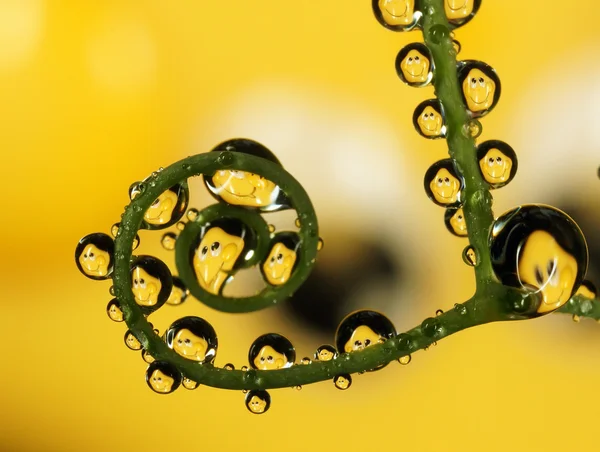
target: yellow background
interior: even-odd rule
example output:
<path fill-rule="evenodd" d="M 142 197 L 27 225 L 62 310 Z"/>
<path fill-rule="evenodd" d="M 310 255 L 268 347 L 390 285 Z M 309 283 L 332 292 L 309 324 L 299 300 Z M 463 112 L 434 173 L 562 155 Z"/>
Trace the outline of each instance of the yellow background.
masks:
<path fill-rule="evenodd" d="M 364 301 L 381 306 L 400 330 L 412 327 L 439 308 L 446 309 L 472 294 L 472 274 L 459 258 L 465 242 L 450 236 L 441 222 L 442 213 L 423 193 L 422 176 L 429 165 L 445 155 L 445 142 L 424 140 L 412 129 L 411 114 L 418 103 L 433 96 L 432 88 L 416 89 L 402 85 L 394 71 L 394 57 L 405 44 L 420 39 L 420 33 L 400 34 L 383 29 L 374 18 L 369 0 L 327 1 L 308 0 L 146 1 L 0 0 L 0 169 L 5 195 L 1 203 L 0 415 L 0 449 L 9 451 L 156 450 L 374 450 L 380 448 L 456 451 L 524 451 L 597 450 L 600 326 L 588 320 L 576 325 L 566 316 L 555 315 L 532 321 L 490 325 L 463 332 L 414 357 L 409 366 L 394 364 L 379 372 L 356 377 L 350 391 L 338 391 L 328 382 L 302 388 L 272 391 L 273 403 L 267 415 L 253 416 L 244 407 L 242 394 L 203 387 L 162 397 L 151 392 L 143 381 L 145 363 L 123 345 L 124 326 L 109 321 L 105 313 L 109 283 L 89 281 L 78 273 L 72 256 L 79 237 L 95 231 L 108 232 L 127 202 L 128 184 L 187 155 L 210 150 L 215 144 L 234 136 L 247 136 L 263 142 L 281 157 L 287 169 L 305 185 L 320 213 L 325 250 L 334 250 L 337 229 L 370 235 L 397 227 L 400 238 L 389 246 L 413 263 L 411 284 L 419 286 L 401 301 Z M 463 47 L 460 57 L 480 59 L 494 66 L 502 81 L 502 94 L 496 110 L 483 119 L 483 139 L 499 138 L 512 144 L 521 160 L 514 185 L 494 194 L 501 210 L 525 201 L 553 201 L 553 193 L 573 192 L 574 199 L 597 196 L 596 97 L 600 10 L 594 0 L 570 2 L 485 0 L 475 20 L 455 32 Z M 322 342 L 304 335 L 292 320 L 273 311 L 245 316 L 225 316 L 190 301 L 181 311 L 207 317 L 219 333 L 218 363 L 244 364 L 249 343 L 259 334 L 277 330 L 296 341 L 299 359 Z M 145 251 L 160 251 L 154 234 L 141 234 Z M 191 196 L 208 201 L 197 181 Z M 568 121 L 580 128 L 573 140 L 569 136 Z M 160 317 L 157 325 L 162 329 L 174 318 Z M 571 171 L 584 189 L 572 188 Z M 564 152 L 549 150 L 558 139 Z M 358 209 L 371 213 L 368 217 L 355 218 Z"/>

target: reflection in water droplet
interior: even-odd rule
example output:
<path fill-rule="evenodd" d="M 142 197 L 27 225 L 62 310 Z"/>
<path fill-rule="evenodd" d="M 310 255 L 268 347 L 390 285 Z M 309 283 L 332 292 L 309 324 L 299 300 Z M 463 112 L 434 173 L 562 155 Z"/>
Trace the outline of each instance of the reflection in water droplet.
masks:
<path fill-rule="evenodd" d="M 458 55 L 460 52 L 462 48 L 461 44 L 458 40 L 454 39 L 452 41 L 455 53 L 455 55 Z"/>
<path fill-rule="evenodd" d="M 450 35 L 450 31 L 445 25 L 441 24 L 434 24 L 429 30 L 429 38 L 433 44 L 437 45 L 441 44 L 443 40 L 448 39 Z"/>
<path fill-rule="evenodd" d="M 221 151 L 217 159 L 219 163 L 225 166 L 229 166 L 233 163 L 234 159 L 234 155 L 229 151 Z"/>
<path fill-rule="evenodd" d="M 176 276 L 172 276 L 173 284 L 171 292 L 166 302 L 168 304 L 173 306 L 181 304 L 185 302 L 189 294 L 189 290 L 185 286 L 182 280 Z"/>
<path fill-rule="evenodd" d="M 448 230 L 454 235 L 460 237 L 466 237 L 468 234 L 465 216 L 464 212 L 462 207 L 455 208 L 451 207 L 452 208 L 447 208 L 444 217 L 445 224 Z"/>
<path fill-rule="evenodd" d="M 276 227 L 274 225 L 270 224 L 268 225 L 268 229 L 270 233 L 274 233 L 276 231 Z"/>
<path fill-rule="evenodd" d="M 258 337 L 252 344 L 249 350 L 248 359 L 251 367 L 260 370 L 273 370 L 291 367 L 295 360 L 296 356 L 294 347 L 288 339 L 276 333 L 270 333 Z"/>
<path fill-rule="evenodd" d="M 192 390 L 196 389 L 199 385 L 198 383 L 186 377 L 184 377 L 182 381 L 182 386 L 185 388 L 189 390 Z"/>
<path fill-rule="evenodd" d="M 130 275 L 132 287 L 132 291 L 136 304 L 141 307 L 144 314 L 149 314 L 162 306 L 166 301 L 171 293 L 173 282 L 172 276 L 169 269 L 165 263 L 153 256 L 141 255 L 136 258 L 131 265 Z"/>
<path fill-rule="evenodd" d="M 77 267 L 82 274 L 87 277 L 94 280 L 105 280 L 109 278 L 113 270 L 114 258 L 114 242 L 112 238 L 106 234 L 102 233 L 92 233 L 82 238 L 78 243 L 75 250 L 75 260 Z"/>
<path fill-rule="evenodd" d="M 489 184 L 490 188 L 495 189 L 502 187 L 509 183 L 515 177 L 518 166 L 518 161 L 515 151 L 506 143 L 499 140 L 488 140 L 478 145 L 477 150 L 477 158 L 481 174 L 484 180 Z"/>
<path fill-rule="evenodd" d="M 231 363 L 228 363 L 223 366 L 224 371 L 225 370 L 235 370 L 235 366 Z"/>
<path fill-rule="evenodd" d="M 460 205 L 464 181 L 456 169 L 451 159 L 442 159 L 431 165 L 427 171 L 424 178 L 424 187 L 427 195 L 434 203 L 443 207 L 456 206 Z"/>
<path fill-rule="evenodd" d="M 463 124 L 462 132 L 465 137 L 477 138 L 481 135 L 482 131 L 482 124 L 476 119 L 470 119 L 467 123 Z"/>
<path fill-rule="evenodd" d="M 592 282 L 588 280 L 583 280 L 579 288 L 576 292 L 576 294 L 590 299 L 596 299 L 598 292 L 596 286 Z M 591 307 L 591 302 L 590 305 Z"/>
<path fill-rule="evenodd" d="M 262 414 L 268 411 L 270 407 L 271 403 L 271 398 L 268 392 L 263 390 L 251 390 L 246 394 L 245 399 L 245 403 L 247 408 L 251 413 L 256 414 Z"/>
<path fill-rule="evenodd" d="M 436 311 L 436 316 L 439 316 L 443 314 L 444 312 L 443 310 L 439 309 L 437 310 Z"/>
<path fill-rule="evenodd" d="M 311 360 L 309 357 L 305 357 L 301 359 L 301 364 L 306 365 L 311 364 L 312 361 Z"/>
<path fill-rule="evenodd" d="M 119 233 L 120 223 L 116 223 L 111 226 L 111 234 L 115 239 Z M 136 234 L 132 244 L 132 249 L 135 250 L 137 249 L 140 243 L 140 239 L 138 234 Z"/>
<path fill-rule="evenodd" d="M 299 391 L 302 390 L 302 386 L 300 385 L 296 385 L 298 386 L 294 386 L 294 390 L 295 389 Z"/>
<path fill-rule="evenodd" d="M 437 99 L 430 99 L 420 103 L 415 109 L 413 116 L 413 125 L 418 133 L 422 136 L 429 139 L 438 139 L 446 136 L 447 128 L 445 120 L 445 114 L 441 102 Z"/>
<path fill-rule="evenodd" d="M 458 77 L 464 104 L 469 111 L 468 112 L 471 117 L 478 117 L 486 115 L 489 112 L 497 105 L 501 91 L 501 85 L 499 77 L 492 67 L 480 61 L 470 60 L 463 60 L 458 63 Z"/>
<path fill-rule="evenodd" d="M 155 361 L 155 359 L 149 354 L 147 350 L 143 349 L 142 348 L 141 354 L 142 358 L 145 362 L 150 364 L 151 363 Z"/>
<path fill-rule="evenodd" d="M 176 224 L 176 227 L 179 231 L 183 231 L 185 228 L 185 222 L 181 221 Z"/>
<path fill-rule="evenodd" d="M 321 345 L 316 351 L 314 355 L 314 359 L 320 361 L 330 361 L 338 356 L 337 350 L 331 345 Z"/>
<path fill-rule="evenodd" d="M 467 314 L 467 307 L 461 304 L 457 303 L 455 303 L 454 307 L 459 313 L 459 314 L 463 315 Z"/>
<path fill-rule="evenodd" d="M 176 234 L 171 232 L 167 232 L 162 236 L 161 243 L 164 249 L 171 251 L 175 249 L 175 244 L 177 239 L 177 235 Z"/>
<path fill-rule="evenodd" d="M 128 330 L 125 334 L 124 337 L 124 341 L 126 346 L 130 349 L 135 351 L 143 349 L 142 348 L 142 346 L 139 340 L 134 336 L 132 332 Z"/>
<path fill-rule="evenodd" d="M 130 185 L 128 193 L 129 193 L 129 199 L 133 201 L 136 197 L 144 192 L 146 188 L 146 184 L 144 182 L 140 182 L 138 181 Z"/>
<path fill-rule="evenodd" d="M 319 237 L 317 247 L 317 251 L 319 251 L 323 249 L 324 243 L 324 241 L 321 237 L 320 239 Z"/>
<path fill-rule="evenodd" d="M 109 288 L 109 294 L 113 296 L 116 296 L 115 288 L 112 284 Z"/>
<path fill-rule="evenodd" d="M 199 212 L 198 210 L 194 208 L 189 208 L 186 214 L 186 216 L 189 221 L 195 221 L 199 214 Z"/>
<path fill-rule="evenodd" d="M 107 313 L 110 319 L 116 322 L 122 322 L 124 319 L 124 315 L 122 311 L 119 303 L 117 299 L 115 298 L 110 301 L 107 306 Z"/>
<path fill-rule="evenodd" d="M 337 375 L 333 380 L 335 387 L 341 390 L 345 390 L 349 388 L 352 384 L 352 379 L 351 375 L 347 374 L 340 374 L 342 375 Z"/>
<path fill-rule="evenodd" d="M 409 355 L 401 356 L 403 357 L 398 358 L 398 362 L 403 365 L 406 365 L 410 363 L 412 358 L 411 357 L 410 353 Z"/>
<path fill-rule="evenodd" d="M 491 260 L 494 272 L 503 284 L 534 293 L 537 297 L 526 297 L 535 301 L 528 311 L 519 313 L 528 317 L 534 317 L 552 312 L 565 304 L 578 289 L 587 270 L 588 256 L 587 244 L 579 227 L 567 214 L 551 206 L 531 204 L 518 207 L 507 212 L 499 217 L 494 224 L 491 232 L 490 243 Z"/>
<path fill-rule="evenodd" d="M 463 260 L 467 265 L 475 267 L 478 263 L 477 258 L 477 254 L 474 247 L 469 245 L 470 246 L 465 247 L 462 254 Z"/>
<path fill-rule="evenodd" d="M 146 372 L 146 381 L 149 387 L 155 392 L 159 394 L 168 394 L 176 390 L 181 383 L 181 375 L 177 369 L 172 365 L 166 362 L 158 361 L 154 361 L 148 368 Z"/>
<path fill-rule="evenodd" d="M 241 369 L 241 371 L 245 372 L 249 370 L 248 366 L 242 366 Z"/>
<path fill-rule="evenodd" d="M 186 316 L 172 323 L 166 333 L 166 342 L 169 348 L 173 349 L 179 355 L 187 359 L 201 363 L 211 363 L 216 356 L 218 345 L 217 335 L 213 327 L 205 320 L 199 317 L 191 316 Z"/>
<path fill-rule="evenodd" d="M 581 319 L 579 315 L 573 314 L 572 319 L 574 322 L 579 323 Z"/>
<path fill-rule="evenodd" d="M 295 221 L 295 225 L 297 228 L 301 228 L 301 222 L 299 218 L 296 218 Z M 600 167 L 599 169 L 599 174 L 600 172 Z"/>
<path fill-rule="evenodd" d="M 395 65 L 396 71 L 400 79 L 409 86 L 416 87 L 421 87 L 429 85 L 433 78 L 433 69 L 432 58 L 428 48 L 422 43 L 411 43 L 404 47 L 396 56 Z"/>
<path fill-rule="evenodd" d="M 421 330 L 424 336 L 432 338 L 441 332 L 440 320 L 431 317 L 424 320 L 421 325 Z"/>

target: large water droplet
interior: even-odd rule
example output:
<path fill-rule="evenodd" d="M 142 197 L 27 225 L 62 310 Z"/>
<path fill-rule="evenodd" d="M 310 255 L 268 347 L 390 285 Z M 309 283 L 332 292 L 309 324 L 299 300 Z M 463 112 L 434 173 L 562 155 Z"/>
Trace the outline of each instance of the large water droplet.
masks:
<path fill-rule="evenodd" d="M 189 197 L 189 192 L 187 182 L 176 184 L 163 192 L 154 201 L 148 209 L 144 213 L 142 226 L 147 229 L 163 229 L 174 225 L 184 214 L 187 208 Z"/>
<path fill-rule="evenodd" d="M 276 286 L 283 285 L 290 279 L 300 260 L 301 246 L 301 241 L 299 235 L 295 232 L 289 232 L 285 231 L 274 235 L 270 243 L 270 250 L 260 267 L 264 278 L 268 284 Z"/>
<path fill-rule="evenodd" d="M 189 294 L 189 290 L 185 286 L 182 280 L 176 276 L 172 276 L 173 284 L 171 292 L 166 302 L 167 304 L 172 305 L 179 305 L 185 302 Z"/>
<path fill-rule="evenodd" d="M 501 91 L 501 85 L 500 80 L 494 69 L 490 66 L 482 62 L 473 60 L 465 60 L 458 63 L 458 77 L 464 102 L 472 117 L 478 117 L 483 116 L 493 109 L 498 102 Z"/>
<path fill-rule="evenodd" d="M 423 14 L 419 9 L 415 9 L 415 1 L 383 0 L 372 0 L 372 6 L 374 14 L 379 23 L 388 29 L 399 32 L 408 31 L 420 26 L 420 21 Z"/>
<path fill-rule="evenodd" d="M 109 278 L 113 270 L 114 262 L 114 242 L 112 238 L 106 234 L 102 233 L 93 233 L 84 237 L 78 242 L 75 252 L 75 260 L 77 267 L 83 275 L 94 280 L 105 280 Z"/>
<path fill-rule="evenodd" d="M 341 390 L 345 390 L 349 388 L 352 384 L 352 378 L 350 374 L 342 374 L 335 376 L 333 380 L 335 387 Z"/>
<path fill-rule="evenodd" d="M 397 55 L 395 63 L 396 71 L 401 80 L 409 86 L 418 87 L 426 86 L 431 83 L 433 76 L 433 67 L 431 55 L 427 47 L 421 43 L 411 43 L 403 48 Z"/>
<path fill-rule="evenodd" d="M 218 342 L 216 333 L 213 327 L 205 320 L 199 317 L 189 316 L 180 319 L 171 324 L 166 333 L 166 342 L 168 346 L 181 356 L 190 360 L 202 363 L 211 363 L 215 358 L 218 346 Z"/>
<path fill-rule="evenodd" d="M 314 355 L 314 360 L 325 361 L 329 361 L 337 357 L 338 353 L 334 346 L 330 345 L 323 345 L 318 347 Z"/>
<path fill-rule="evenodd" d="M 171 393 L 177 389 L 181 383 L 181 375 L 177 369 L 172 365 L 166 362 L 158 361 L 154 361 L 148 368 L 146 372 L 146 381 L 149 387 L 155 392 L 159 394 L 167 394 Z"/>
<path fill-rule="evenodd" d="M 256 414 L 262 414 L 268 411 L 270 407 L 271 403 L 271 398 L 268 392 L 263 390 L 251 390 L 246 394 L 245 399 L 245 403 L 247 408 L 251 413 Z"/>
<path fill-rule="evenodd" d="M 423 102 L 416 107 L 413 116 L 413 124 L 417 132 L 423 137 L 431 139 L 441 138 L 445 137 L 447 130 L 445 119 L 445 114 L 442 105 L 438 99 L 431 99 Z"/>
<path fill-rule="evenodd" d="M 451 27 L 459 27 L 465 24 L 471 20 L 477 12 L 481 4 L 481 0 L 444 0 L 444 6 L 446 17 Z"/>
<path fill-rule="evenodd" d="M 458 237 L 464 237 L 468 236 L 466 221 L 463 209 L 462 207 L 457 207 L 453 208 L 447 208 L 444 216 L 445 224 L 448 230 L 454 235 Z"/>
<path fill-rule="evenodd" d="M 165 263 L 155 257 L 143 255 L 136 258 L 132 264 L 130 272 L 133 293 L 135 302 L 140 306 L 145 314 L 149 314 L 162 306 L 168 298 L 172 289 L 172 277 L 169 269 Z"/>
<path fill-rule="evenodd" d="M 441 331 L 440 320 L 431 317 L 424 320 L 421 325 L 421 330 L 424 336 L 431 338 L 437 336 Z"/>
<path fill-rule="evenodd" d="M 530 204 L 515 208 L 501 215 L 494 224 L 490 236 L 490 247 L 492 266 L 497 277 L 505 285 L 516 287 L 537 295 L 537 303 L 523 314 L 528 317 L 534 317 L 552 312 L 566 303 L 578 289 L 587 271 L 588 259 L 588 250 L 584 236 L 577 224 L 565 213 L 553 207 L 540 204 Z"/>
<path fill-rule="evenodd" d="M 427 195 L 434 203 L 443 207 L 460 205 L 463 186 L 463 179 L 459 176 L 451 159 L 443 159 L 433 164 L 427 171 L 424 178 L 424 187 Z"/>
<path fill-rule="evenodd" d="M 251 367 L 260 370 L 272 370 L 292 367 L 296 357 L 295 350 L 291 342 L 283 336 L 275 333 L 270 333 L 258 337 L 252 344 L 249 350 L 248 359 Z"/>
<path fill-rule="evenodd" d="M 482 143 L 477 147 L 477 158 L 482 176 L 492 189 L 499 188 L 509 183 L 514 177 L 518 167 L 518 163 L 516 153 L 507 143 L 497 140 L 490 140 Z"/>
<path fill-rule="evenodd" d="M 107 306 L 107 313 L 110 319 L 116 322 L 120 322 L 124 321 L 124 315 L 121 309 L 119 301 L 115 298 L 110 301 Z"/>
<path fill-rule="evenodd" d="M 203 176 L 205 184 L 209 191 L 217 200 L 234 205 L 257 208 L 263 211 L 275 211 L 291 207 L 289 201 L 281 188 L 271 181 L 257 174 L 237 169 L 221 169 L 209 176 Z M 221 152 L 220 159 L 224 151 L 229 153 L 236 152 L 248 154 L 268 160 L 281 166 L 280 162 L 271 151 L 261 144 L 255 141 L 247 139 L 232 139 L 220 144 L 214 148 L 211 152 Z"/>

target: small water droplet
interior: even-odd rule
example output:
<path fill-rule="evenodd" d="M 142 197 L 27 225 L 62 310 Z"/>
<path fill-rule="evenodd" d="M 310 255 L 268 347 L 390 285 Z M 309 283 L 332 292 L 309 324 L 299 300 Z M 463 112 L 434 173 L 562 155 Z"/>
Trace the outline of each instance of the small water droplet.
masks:
<path fill-rule="evenodd" d="M 301 364 L 306 365 L 311 364 L 312 361 L 311 360 L 309 357 L 305 357 L 301 359 Z"/>
<path fill-rule="evenodd" d="M 300 385 L 296 385 L 298 386 L 294 386 L 294 390 L 295 389 L 299 391 L 302 390 L 302 386 Z"/>
<path fill-rule="evenodd" d="M 134 336 L 132 332 L 128 330 L 125 334 L 124 337 L 124 341 L 126 346 L 130 349 L 135 351 L 143 349 L 142 348 L 142 346 L 139 340 Z"/>
<path fill-rule="evenodd" d="M 410 363 L 412 358 L 410 354 L 398 358 L 398 362 L 403 365 L 406 365 Z"/>
<path fill-rule="evenodd" d="M 241 367 L 241 371 L 246 372 L 249 370 L 248 366 L 245 366 L 245 365 Z"/>
<path fill-rule="evenodd" d="M 134 207 L 133 208 L 134 212 L 138 213 L 142 211 L 142 210 L 141 206 L 140 206 L 136 204 L 132 206 Z"/>
<path fill-rule="evenodd" d="M 438 319 L 430 317 L 424 320 L 421 325 L 421 330 L 424 336 L 432 338 L 440 333 L 441 329 L 440 323 Z"/>
<path fill-rule="evenodd" d="M 130 200 L 134 200 L 138 195 L 142 194 L 145 190 L 146 186 L 144 182 L 134 182 L 134 183 L 130 185 L 128 193 L 129 193 Z"/>
<path fill-rule="evenodd" d="M 176 234 L 171 232 L 167 232 L 162 236 L 161 243 L 164 249 L 171 251 L 175 249 L 176 239 L 177 241 L 177 236 Z"/>
<path fill-rule="evenodd" d="M 462 132 L 465 137 L 477 138 L 481 135 L 482 131 L 482 124 L 476 119 L 470 119 L 467 123 L 463 124 Z"/>
<path fill-rule="evenodd" d="M 437 315 L 435 316 L 439 316 L 445 313 L 444 312 L 442 309 L 438 309 L 435 314 Z"/>
<path fill-rule="evenodd" d="M 171 273 L 167 265 L 162 261 L 156 257 L 145 255 L 140 255 L 131 263 L 130 278 L 134 300 L 137 305 L 141 307 L 143 313 L 148 315 L 161 307 L 167 300 L 172 290 L 173 281 Z"/>
<path fill-rule="evenodd" d="M 235 370 L 235 366 L 231 363 L 228 363 L 223 366 L 224 371 L 225 370 Z"/>
<path fill-rule="evenodd" d="M 580 307 L 581 312 L 583 315 L 587 314 L 593 310 L 593 305 L 591 301 L 586 299 L 581 302 Z"/>
<path fill-rule="evenodd" d="M 260 370 L 272 370 L 292 367 L 296 358 L 295 350 L 291 342 L 283 336 L 276 333 L 270 333 L 258 337 L 252 344 L 249 350 L 248 358 L 251 367 Z"/>
<path fill-rule="evenodd" d="M 220 164 L 227 167 L 232 165 L 234 161 L 234 155 L 229 151 L 221 151 L 217 159 Z"/>
<path fill-rule="evenodd" d="M 146 381 L 149 387 L 155 392 L 159 394 L 167 394 L 171 393 L 177 389 L 181 383 L 181 373 L 172 365 L 166 362 L 156 361 L 150 364 L 146 372 Z"/>
<path fill-rule="evenodd" d="M 437 45 L 441 44 L 443 40 L 448 39 L 450 35 L 450 31 L 445 25 L 439 24 L 434 24 L 429 30 L 429 38 L 433 44 Z"/>
<path fill-rule="evenodd" d="M 246 395 L 245 400 L 245 404 L 247 408 L 251 413 L 256 414 L 262 414 L 268 411 L 270 407 L 271 403 L 271 398 L 268 392 L 263 390 L 250 390 Z"/>
<path fill-rule="evenodd" d="M 333 380 L 335 387 L 341 390 L 347 390 L 352 384 L 352 379 L 351 375 L 347 374 L 343 374 L 335 376 Z"/>
<path fill-rule="evenodd" d="M 301 222 L 299 218 L 296 218 L 295 222 L 295 226 L 298 228 L 301 228 Z M 600 173 L 600 168 L 599 171 Z"/>
<path fill-rule="evenodd" d="M 337 350 L 331 345 L 323 345 L 318 347 L 314 355 L 314 359 L 320 361 L 330 361 L 338 356 Z"/>
<path fill-rule="evenodd" d="M 462 255 L 463 261 L 468 265 L 473 267 L 477 266 L 478 262 L 477 255 L 475 248 L 470 245 L 464 248 Z"/>
<path fill-rule="evenodd" d="M 462 48 L 461 44 L 458 40 L 454 39 L 452 41 L 455 54 L 458 55 L 460 52 Z"/>
<path fill-rule="evenodd" d="M 185 225 L 186 223 L 182 221 L 181 221 L 176 224 L 176 228 L 180 231 L 183 231 L 185 229 Z"/>
<path fill-rule="evenodd" d="M 113 296 L 116 296 L 115 288 L 112 284 L 109 288 L 109 294 Z"/>
<path fill-rule="evenodd" d="M 573 314 L 572 319 L 574 322 L 579 323 L 581 320 L 580 316 L 579 316 L 575 314 Z"/>
<path fill-rule="evenodd" d="M 321 238 L 318 239 L 317 247 L 317 251 L 321 251 L 323 248 L 324 244 L 324 240 Z"/>
<path fill-rule="evenodd" d="M 187 211 L 186 216 L 189 221 L 195 221 L 199 214 L 199 212 L 198 210 L 194 208 L 191 208 Z"/>
<path fill-rule="evenodd" d="M 274 233 L 276 231 L 276 227 L 272 224 L 269 224 L 268 227 L 268 229 L 270 233 Z"/>
<path fill-rule="evenodd" d="M 198 383 L 186 377 L 184 377 L 182 381 L 182 386 L 185 388 L 189 390 L 192 390 L 196 389 L 199 385 Z"/>
<path fill-rule="evenodd" d="M 191 167 L 189 164 L 184 163 L 183 165 L 182 163 L 182 169 L 185 171 L 189 171 Z"/>
<path fill-rule="evenodd" d="M 463 315 L 467 314 L 467 307 L 461 304 L 457 303 L 455 303 L 454 307 L 459 313 L 459 314 Z"/>
<path fill-rule="evenodd" d="M 202 318 L 194 316 L 188 316 L 177 320 L 170 325 L 165 334 L 167 346 L 186 359 L 201 363 L 211 363 L 214 359 L 216 355 L 218 347 L 218 341 L 216 333 L 212 325 Z"/>
<path fill-rule="evenodd" d="M 117 299 L 115 298 L 110 301 L 107 306 L 107 313 L 110 319 L 116 322 L 120 322 L 124 321 L 124 315 Z"/>

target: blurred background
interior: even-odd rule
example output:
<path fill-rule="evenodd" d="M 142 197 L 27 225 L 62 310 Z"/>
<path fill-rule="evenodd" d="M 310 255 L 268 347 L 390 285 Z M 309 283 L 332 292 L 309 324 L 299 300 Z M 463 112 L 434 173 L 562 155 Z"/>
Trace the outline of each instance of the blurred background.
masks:
<path fill-rule="evenodd" d="M 596 450 L 600 325 L 585 318 L 580 324 L 559 313 L 526 322 L 493 324 L 462 332 L 414 355 L 408 367 L 393 363 L 381 371 L 356 376 L 349 392 L 338 391 L 331 382 L 270 392 L 273 400 L 269 413 L 255 417 L 244 406 L 244 394 L 203 387 L 159 397 L 144 383 L 145 362 L 123 344 L 125 325 L 111 322 L 105 312 L 110 282 L 93 282 L 80 275 L 72 258 L 77 240 L 91 232 L 108 232 L 128 202 L 127 187 L 157 169 L 234 137 L 254 138 L 269 147 L 307 190 L 317 210 L 325 246 L 311 279 L 290 303 L 251 315 L 223 315 L 191 300 L 179 307 L 164 306 L 153 321 L 162 332 L 175 318 L 193 314 L 209 319 L 220 337 L 216 364 L 246 365 L 249 345 L 260 333 L 281 332 L 295 344 L 299 360 L 324 343 L 332 343 L 336 325 L 348 313 L 361 307 L 383 311 L 401 332 L 471 296 L 474 288 L 472 271 L 460 259 L 467 241 L 450 235 L 443 222 L 444 211 L 426 198 L 422 178 L 429 165 L 447 154 L 444 140 L 425 140 L 412 128 L 412 111 L 421 101 L 433 97 L 433 88 L 409 88 L 398 79 L 393 66 L 397 52 L 408 43 L 422 40 L 420 33 L 395 33 L 381 27 L 372 15 L 370 1 L 335 2 L 254 0 L 204 1 L 136 1 L 0 0 L 0 169 L 7 199 L 2 202 L 0 279 L 3 287 L 0 333 L 3 358 L 0 367 L 0 451 L 98 451 L 206 449 L 283 450 L 363 450 L 374 447 L 445 451 L 521 451 Z M 500 139 L 512 145 L 520 160 L 515 181 L 494 194 L 496 215 L 521 203 L 544 201 L 570 213 L 586 233 L 591 253 L 589 278 L 600 283 L 600 185 L 596 173 L 600 158 L 599 8 L 594 0 L 579 0 L 576 6 L 539 0 L 484 1 L 475 19 L 455 32 L 462 45 L 461 59 L 481 59 L 495 68 L 503 84 L 499 105 L 484 119 L 481 140 Z M 171 265 L 174 257 L 159 247 L 160 233 L 141 231 L 141 251 L 158 255 Z M 200 180 L 191 180 L 192 205 L 200 209 L 212 202 Z M 285 226 L 286 216 L 272 220 Z"/>

